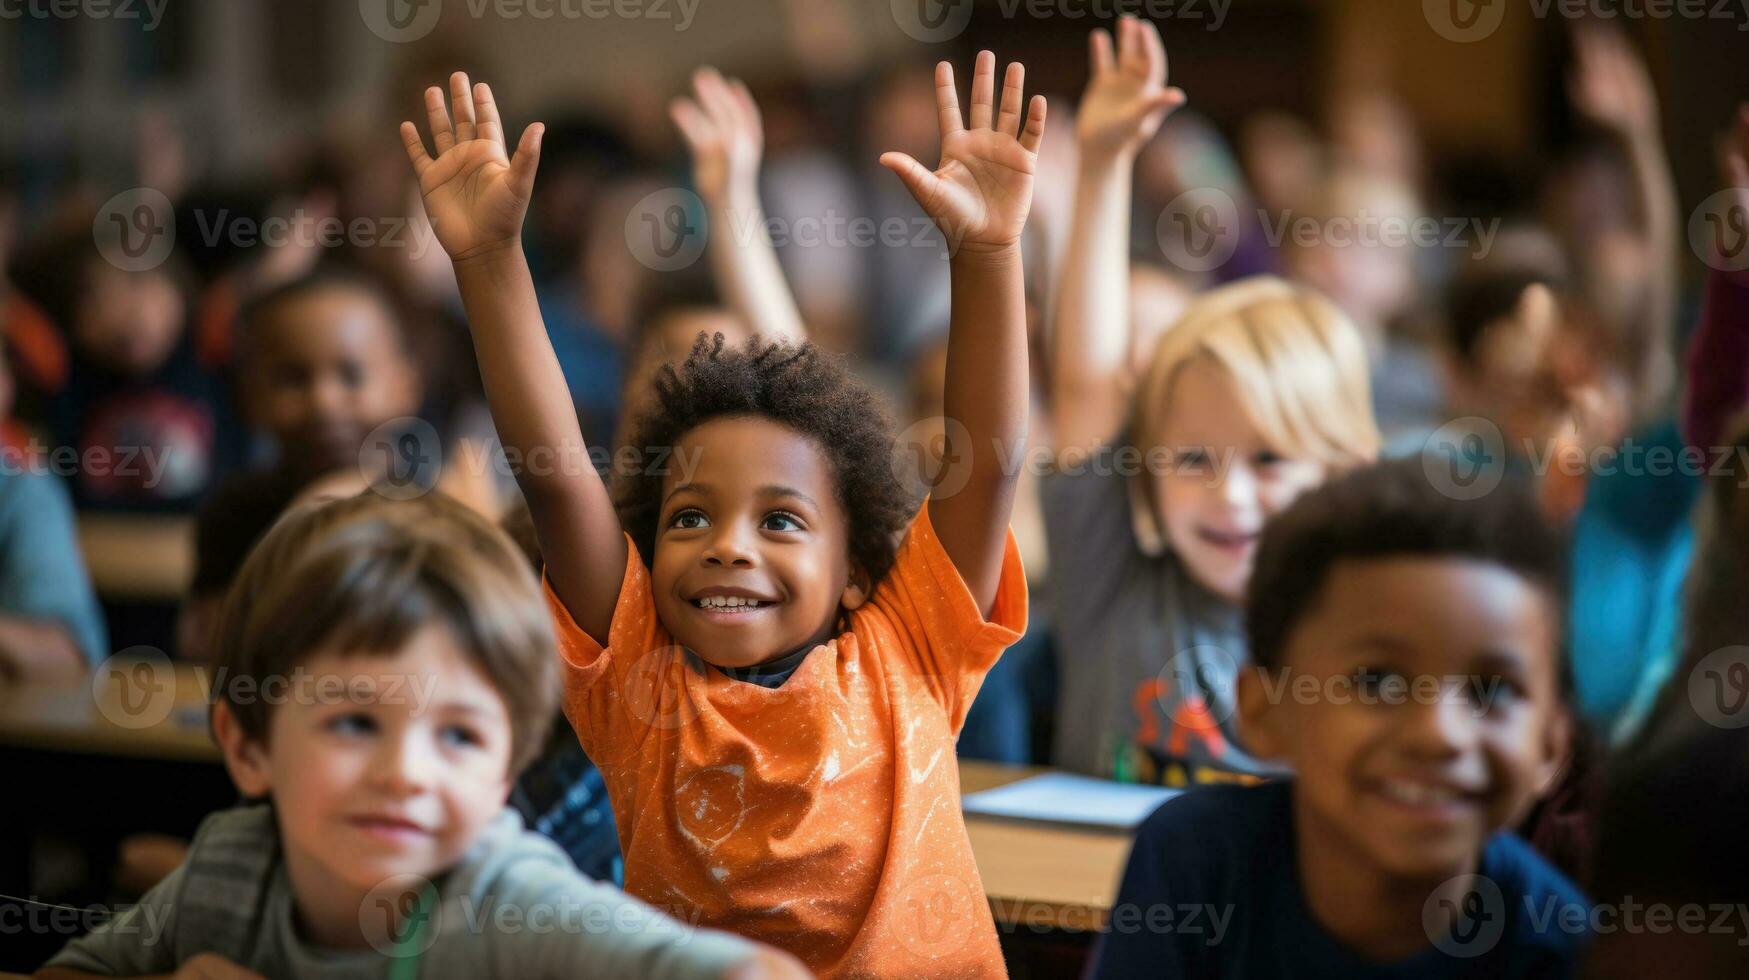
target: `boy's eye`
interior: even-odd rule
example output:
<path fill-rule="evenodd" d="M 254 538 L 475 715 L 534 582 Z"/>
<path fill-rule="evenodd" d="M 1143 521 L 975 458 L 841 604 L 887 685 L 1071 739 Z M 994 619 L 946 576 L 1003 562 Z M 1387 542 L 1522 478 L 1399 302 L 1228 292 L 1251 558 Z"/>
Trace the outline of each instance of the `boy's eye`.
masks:
<path fill-rule="evenodd" d="M 377 726 L 372 718 L 362 713 L 351 713 L 337 716 L 329 720 L 325 726 L 328 730 L 341 735 L 362 735 L 374 732 Z"/>
<path fill-rule="evenodd" d="M 1179 466 L 1189 468 L 1195 468 L 1207 465 L 1209 458 L 1208 450 L 1202 448 L 1189 448 L 1179 450 L 1177 454 Z"/>
<path fill-rule="evenodd" d="M 798 531 L 803 529 L 800 521 L 794 515 L 779 511 L 767 515 L 761 525 L 762 529 L 774 531 Z"/>
<path fill-rule="evenodd" d="M 708 520 L 702 512 L 691 509 L 678 512 L 671 518 L 669 526 L 678 529 L 702 529 L 710 526 Z"/>
<path fill-rule="evenodd" d="M 481 740 L 476 732 L 470 728 L 460 725 L 450 725 L 444 727 L 440 733 L 440 737 L 446 745 L 465 747 L 471 747 L 481 745 Z"/>
<path fill-rule="evenodd" d="M 1271 451 L 1261 451 L 1255 457 L 1255 464 L 1260 467 L 1266 467 L 1278 465 L 1286 461 L 1286 458 L 1281 454 Z"/>
<path fill-rule="evenodd" d="M 362 385 L 364 374 L 363 368 L 355 362 L 347 362 L 340 366 L 339 373 L 342 381 L 346 386 L 355 388 Z"/>
<path fill-rule="evenodd" d="M 1397 676 L 1395 672 L 1387 669 L 1366 666 L 1356 670 L 1353 675 L 1354 686 L 1357 692 L 1363 695 L 1377 697 L 1383 692 L 1389 679 Z"/>
<path fill-rule="evenodd" d="M 1523 699 L 1525 692 L 1522 686 L 1514 679 L 1498 675 L 1490 676 L 1477 675 L 1466 678 L 1464 695 L 1484 711 L 1491 712 L 1509 707 Z"/>

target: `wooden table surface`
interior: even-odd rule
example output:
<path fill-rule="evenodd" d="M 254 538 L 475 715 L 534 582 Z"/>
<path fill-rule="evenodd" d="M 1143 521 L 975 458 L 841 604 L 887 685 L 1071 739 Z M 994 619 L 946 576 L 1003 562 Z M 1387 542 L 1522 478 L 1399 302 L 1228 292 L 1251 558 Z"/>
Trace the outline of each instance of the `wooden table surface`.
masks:
<path fill-rule="evenodd" d="M 1101 930 L 1117 892 L 1131 843 L 1130 833 L 966 814 L 966 825 L 983 884 L 997 921 L 1003 925 L 1081 931 Z M 960 760 L 962 795 L 992 788 L 1051 770 Z"/>
<path fill-rule="evenodd" d="M 161 656 L 126 662 L 113 657 L 97 672 L 71 683 L 0 686 L 0 744 L 13 748 L 179 761 L 218 762 L 222 757 L 208 734 L 205 692 L 201 676 L 187 665 L 175 665 Z"/>
<path fill-rule="evenodd" d="M 136 665 L 110 663 L 105 670 L 78 683 L 0 688 L 0 745 L 13 748 L 186 762 L 218 762 L 222 759 L 206 728 L 206 701 L 201 675 L 187 665 L 149 659 Z M 1118 887 L 1131 842 L 1130 833 L 972 815 L 966 815 L 968 833 L 983 884 L 998 922 L 1008 926 L 1093 932 L 1102 928 Z M 992 788 L 1050 770 L 961 760 L 959 776 L 963 795 Z"/>

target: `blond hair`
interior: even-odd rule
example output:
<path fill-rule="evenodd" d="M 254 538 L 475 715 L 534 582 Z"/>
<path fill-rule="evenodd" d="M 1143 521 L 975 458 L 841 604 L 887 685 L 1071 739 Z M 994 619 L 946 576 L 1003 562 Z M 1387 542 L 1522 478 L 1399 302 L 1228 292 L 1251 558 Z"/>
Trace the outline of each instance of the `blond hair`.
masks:
<path fill-rule="evenodd" d="M 1225 371 L 1233 380 L 1248 419 L 1269 447 L 1284 456 L 1314 459 L 1340 470 L 1376 460 L 1382 440 L 1373 415 L 1368 354 L 1358 328 L 1336 305 L 1315 291 L 1275 277 L 1254 277 L 1211 291 L 1194 301 L 1175 325 L 1162 335 L 1134 395 L 1130 431 L 1138 446 L 1161 445 L 1165 419 L 1173 407 L 1173 388 L 1184 366 L 1203 358 Z M 1138 536 L 1150 554 L 1162 550 L 1158 530 L 1142 524 L 1138 512 Z"/>

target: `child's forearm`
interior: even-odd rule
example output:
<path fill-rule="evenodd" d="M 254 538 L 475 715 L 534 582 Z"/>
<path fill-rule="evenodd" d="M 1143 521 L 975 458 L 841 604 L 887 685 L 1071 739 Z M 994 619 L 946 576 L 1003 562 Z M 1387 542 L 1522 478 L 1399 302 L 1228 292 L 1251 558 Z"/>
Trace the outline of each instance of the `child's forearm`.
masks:
<path fill-rule="evenodd" d="M 1644 224 L 1644 234 L 1650 262 L 1645 320 L 1636 336 L 1629 338 L 1629 353 L 1636 368 L 1634 411 L 1642 419 L 1662 405 L 1673 380 L 1675 352 L 1671 348 L 1675 327 L 1681 246 L 1679 208 L 1674 178 L 1661 142 L 1657 124 L 1653 122 L 1649 129 L 1629 136 L 1628 149 Z"/>
<path fill-rule="evenodd" d="M 514 458 L 516 479 L 528 502 L 551 583 L 580 626 L 604 643 L 624 569 L 625 543 L 611 499 L 588 454 L 567 385 L 545 329 L 524 254 L 519 245 L 456 262 L 456 271 L 488 403 L 499 437 Z"/>
<path fill-rule="evenodd" d="M 707 251 L 713 274 L 727 304 L 747 323 L 750 330 L 769 340 L 786 340 L 800 344 L 808 335 L 768 232 L 767 218 L 755 186 L 732 189 L 718 200 L 708 202 L 712 230 Z"/>
<path fill-rule="evenodd" d="M 1078 172 L 1072 223 L 1061 274 L 1052 333 L 1051 398 L 1058 443 L 1064 451 L 1085 450 L 1115 437 L 1128 403 L 1123 383 L 1130 343 L 1128 242 L 1133 156 L 1121 153 L 1083 157 Z"/>
<path fill-rule="evenodd" d="M 1017 471 L 1012 462 L 1021 457 L 1027 435 L 1029 388 L 1023 262 L 1018 244 L 993 251 L 961 247 L 952 258 L 952 307 L 943 412 L 949 421 L 946 468 L 964 467 L 965 484 L 957 493 L 930 500 L 931 523 L 982 610 L 988 611 L 997 594 Z M 959 445 L 955 429 L 966 444 Z"/>

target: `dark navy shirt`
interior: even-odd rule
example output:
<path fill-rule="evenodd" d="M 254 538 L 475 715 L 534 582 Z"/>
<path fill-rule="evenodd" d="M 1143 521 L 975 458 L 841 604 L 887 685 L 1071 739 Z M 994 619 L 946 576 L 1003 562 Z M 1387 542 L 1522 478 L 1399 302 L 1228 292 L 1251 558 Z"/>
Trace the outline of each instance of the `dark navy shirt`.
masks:
<path fill-rule="evenodd" d="M 1106 933 L 1102 935 L 1092 975 L 1099 978 L 1341 978 L 1345 980 L 1438 980 L 1442 978 L 1521 980 L 1571 977 L 1591 907 L 1577 888 L 1518 838 L 1503 832 L 1487 842 L 1479 870 L 1480 884 L 1465 901 L 1472 914 L 1420 954 L 1391 964 L 1368 961 L 1344 946 L 1311 917 L 1299 880 L 1292 817 L 1292 780 L 1282 780 L 1251 787 L 1197 787 L 1163 805 L 1141 826 Z"/>

